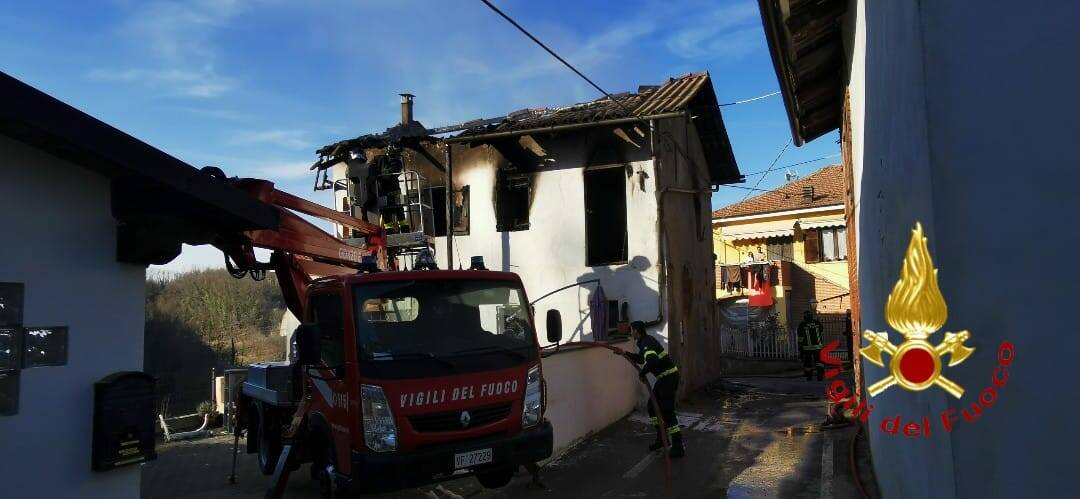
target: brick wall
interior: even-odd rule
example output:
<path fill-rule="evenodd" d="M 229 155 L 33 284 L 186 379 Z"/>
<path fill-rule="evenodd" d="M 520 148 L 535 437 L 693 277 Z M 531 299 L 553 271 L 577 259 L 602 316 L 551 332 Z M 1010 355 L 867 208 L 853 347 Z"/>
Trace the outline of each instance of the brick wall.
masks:
<path fill-rule="evenodd" d="M 791 265 L 787 281 L 792 287 L 789 296 L 791 319 L 797 323 L 801 318 L 804 311 L 810 309 L 810 300 L 818 300 L 816 311 L 819 314 L 846 314 L 850 308 L 850 295 L 845 295 L 846 290 L 807 271 L 799 265 Z"/>

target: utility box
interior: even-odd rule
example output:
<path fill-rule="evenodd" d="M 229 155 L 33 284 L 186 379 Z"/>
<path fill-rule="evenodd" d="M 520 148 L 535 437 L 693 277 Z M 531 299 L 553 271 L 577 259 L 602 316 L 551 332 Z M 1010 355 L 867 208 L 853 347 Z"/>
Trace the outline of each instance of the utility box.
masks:
<path fill-rule="evenodd" d="M 92 444 L 92 470 L 105 471 L 150 460 L 156 459 L 155 436 L 156 378 L 136 370 L 111 374 L 94 385 L 94 406 Z"/>

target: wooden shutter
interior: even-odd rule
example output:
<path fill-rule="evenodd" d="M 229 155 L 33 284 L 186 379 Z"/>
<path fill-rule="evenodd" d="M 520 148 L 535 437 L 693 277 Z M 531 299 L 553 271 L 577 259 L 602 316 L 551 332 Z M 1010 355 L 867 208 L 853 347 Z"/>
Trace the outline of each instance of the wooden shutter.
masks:
<path fill-rule="evenodd" d="M 821 233 L 819 230 L 813 229 L 804 232 L 804 257 L 806 263 L 817 263 L 821 261 L 821 257 L 820 253 L 821 243 L 820 239 Z"/>

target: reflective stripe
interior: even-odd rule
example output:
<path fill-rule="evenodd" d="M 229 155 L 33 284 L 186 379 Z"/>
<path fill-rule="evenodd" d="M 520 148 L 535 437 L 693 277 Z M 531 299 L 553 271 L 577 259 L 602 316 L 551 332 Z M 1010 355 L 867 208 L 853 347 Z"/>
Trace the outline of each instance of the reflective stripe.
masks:
<path fill-rule="evenodd" d="M 665 351 L 659 354 L 659 358 L 664 358 L 668 356 L 668 352 Z"/>
<path fill-rule="evenodd" d="M 674 434 L 679 433 L 681 432 L 681 428 L 677 425 L 670 427 L 667 430 L 669 434 Z"/>
<path fill-rule="evenodd" d="M 656 376 L 656 379 L 659 379 L 671 374 L 677 373 L 678 372 L 678 368 L 677 367 L 673 367 L 673 368 L 667 370 L 663 372 Z"/>
<path fill-rule="evenodd" d="M 645 352 L 643 356 L 644 359 L 648 359 L 650 355 L 658 356 L 657 352 L 650 350 L 649 350 Z"/>

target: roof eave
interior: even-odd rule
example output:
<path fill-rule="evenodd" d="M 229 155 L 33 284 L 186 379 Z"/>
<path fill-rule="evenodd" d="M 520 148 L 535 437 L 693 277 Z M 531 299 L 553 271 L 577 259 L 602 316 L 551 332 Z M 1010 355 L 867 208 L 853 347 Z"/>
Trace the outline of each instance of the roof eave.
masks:
<path fill-rule="evenodd" d="M 789 64 L 782 55 L 779 41 L 782 35 L 778 27 L 779 10 L 776 0 L 758 0 L 759 8 L 770 54 L 781 90 L 781 95 L 783 99 L 793 142 L 796 147 L 803 145 L 805 141 L 800 132 L 799 119 L 795 109 L 794 89 L 790 83 L 792 71 Z"/>
<path fill-rule="evenodd" d="M 275 209 L 201 173 L 192 166 L 141 141 L 7 74 L 0 72 L 0 132 L 16 140 L 48 151 L 52 154 L 116 180 L 130 181 L 136 179 L 148 186 L 168 188 L 216 213 L 217 221 L 234 229 L 277 229 L 278 217 Z"/>

